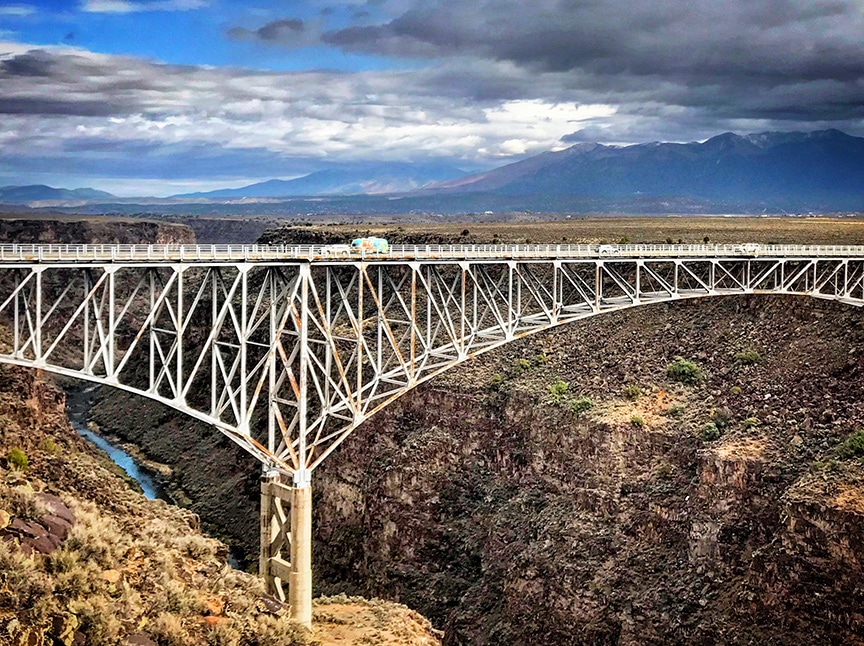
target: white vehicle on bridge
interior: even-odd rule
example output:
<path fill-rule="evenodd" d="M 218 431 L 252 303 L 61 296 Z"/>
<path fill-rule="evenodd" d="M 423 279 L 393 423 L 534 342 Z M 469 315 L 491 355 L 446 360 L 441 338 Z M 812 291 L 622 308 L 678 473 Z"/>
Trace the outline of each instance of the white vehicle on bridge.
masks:
<path fill-rule="evenodd" d="M 355 253 L 373 253 L 378 254 L 383 253 L 387 253 L 389 249 L 389 244 L 386 239 L 374 237 L 355 238 L 351 243 L 351 251 Z"/>
<path fill-rule="evenodd" d="M 323 247 L 322 254 L 325 257 L 342 257 L 346 258 L 349 257 L 352 249 L 350 244 L 335 244 L 333 245 L 328 245 Z"/>
<path fill-rule="evenodd" d="M 749 255 L 758 256 L 761 249 L 761 245 L 757 243 L 747 243 L 740 245 L 740 251 L 744 253 Z"/>
<path fill-rule="evenodd" d="M 617 245 L 600 245 L 598 248 L 598 256 L 621 256 L 621 251 Z"/>

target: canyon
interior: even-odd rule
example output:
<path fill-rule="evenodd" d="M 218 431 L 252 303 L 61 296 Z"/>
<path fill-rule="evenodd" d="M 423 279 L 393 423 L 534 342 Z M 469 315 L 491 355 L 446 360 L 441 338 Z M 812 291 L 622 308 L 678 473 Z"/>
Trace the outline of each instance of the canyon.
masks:
<path fill-rule="evenodd" d="M 507 345 L 421 385 L 360 427 L 314 474 L 314 569 L 317 594 L 377 597 L 403 603 L 430 619 L 447 644 L 818 644 L 855 643 L 864 639 L 862 545 L 864 541 L 864 374 L 864 324 L 857 309 L 835 303 L 785 296 L 732 296 L 642 307 L 585 320 Z M 136 444 L 147 457 L 171 469 L 165 485 L 199 517 L 203 527 L 231 544 L 253 570 L 257 553 L 259 465 L 211 428 L 123 392 L 102 389 L 90 416 L 99 432 Z"/>

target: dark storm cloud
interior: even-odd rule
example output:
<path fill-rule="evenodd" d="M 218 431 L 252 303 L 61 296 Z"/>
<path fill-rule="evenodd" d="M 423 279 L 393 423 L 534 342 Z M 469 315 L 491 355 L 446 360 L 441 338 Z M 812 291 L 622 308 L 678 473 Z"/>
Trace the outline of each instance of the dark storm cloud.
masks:
<path fill-rule="evenodd" d="M 862 8 L 858 0 L 770 0 L 766 2 L 687 0 L 664 2 L 633 0 L 625 5 L 603 0 L 538 0 L 529 4 L 513 0 L 491 3 L 477 0 L 425 2 L 384 25 L 349 28 L 324 34 L 325 40 L 349 49 L 408 56 L 433 52 L 438 56 L 469 55 L 509 61 L 547 71 L 579 70 L 612 73 L 712 76 L 719 72 L 739 74 L 789 73 L 815 77 L 828 73 L 860 73 L 864 60 L 848 56 L 862 51 Z"/>
<path fill-rule="evenodd" d="M 55 58 L 44 51 L 37 50 L 22 54 L 6 60 L 0 61 L 0 74 L 12 76 L 50 76 L 55 63 Z"/>
<path fill-rule="evenodd" d="M 296 44 L 298 40 L 304 40 L 306 35 L 306 23 L 299 19 L 282 19 L 268 23 L 257 29 L 252 30 L 238 27 L 232 28 L 226 32 L 229 38 L 236 40 L 256 41 L 268 43 Z"/>
<path fill-rule="evenodd" d="M 108 103 L 97 101 L 70 101 L 45 98 L 8 98 L 0 96 L 0 114 L 15 115 L 21 115 L 38 114 L 48 116 L 67 116 L 71 115 L 93 117 L 117 114 L 118 108 Z"/>
<path fill-rule="evenodd" d="M 322 34 L 323 41 L 350 51 L 419 58 L 481 60 L 505 62 L 538 75 L 564 75 L 568 86 L 578 91 L 594 90 L 618 104 L 649 101 L 736 112 L 738 117 L 769 118 L 852 119 L 858 117 L 864 98 L 864 6 L 859 0 L 731 0 L 724 2 L 701 0 L 633 0 L 625 4 L 599 0 L 538 0 L 529 4 L 519 1 L 445 0 L 432 4 L 423 1 L 388 23 L 375 26 L 355 26 Z M 844 95 L 840 101 L 818 104 L 825 83 L 837 85 L 830 91 Z"/>

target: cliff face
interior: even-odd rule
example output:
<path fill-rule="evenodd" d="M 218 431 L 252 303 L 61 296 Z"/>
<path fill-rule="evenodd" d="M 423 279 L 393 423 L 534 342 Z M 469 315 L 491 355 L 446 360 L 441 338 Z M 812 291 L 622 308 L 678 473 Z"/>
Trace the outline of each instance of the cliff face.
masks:
<path fill-rule="evenodd" d="M 189 227 L 177 224 L 136 220 L 123 220 L 107 217 L 94 217 L 83 219 L 68 217 L 61 219 L 0 219 L 0 242 L 7 243 L 34 244 L 195 244 L 195 235 Z"/>
<path fill-rule="evenodd" d="M 841 450 L 844 440 L 862 423 L 862 322 L 857 310 L 797 300 L 752 298 L 655 307 L 594 319 L 513 347 L 415 392 L 356 432 L 318 474 L 317 569 L 325 590 L 346 586 L 402 600 L 445 626 L 448 644 L 763 643 L 846 643 L 864 635 L 861 546 L 864 523 L 864 448 Z M 677 354 L 693 358 L 704 371 L 705 380 L 688 386 L 670 379 L 664 371 Z M 570 383 L 565 395 L 554 395 L 549 388 L 558 380 Z M 589 396 L 595 407 L 579 415 L 579 397 Z"/>
<path fill-rule="evenodd" d="M 732 297 L 648 307 L 598 317 L 515 343 L 464 365 L 409 394 L 361 427 L 315 472 L 315 555 L 316 590 L 383 596 L 416 608 L 446 630 L 446 644 L 493 644 L 800 643 L 845 643 L 864 638 L 864 573 L 860 551 L 864 521 L 864 466 L 853 433 L 864 421 L 864 324 L 857 310 L 831 303 L 782 297 Z M 98 422 L 156 452 L 156 458 L 181 464 L 178 477 L 192 490 L 202 514 L 221 524 L 211 497 L 224 496 L 217 507 L 235 509 L 222 526 L 254 550 L 254 535 L 230 527 L 245 513 L 250 529 L 255 521 L 257 468 L 212 431 L 168 413 L 143 425 L 121 421 L 142 404 L 124 394 L 106 392 Z M 666 373 L 678 355 L 695 362 L 687 384 Z M 232 480 L 223 478 L 226 463 L 236 470 L 249 469 Z M 208 437 L 211 449 L 183 453 Z"/>

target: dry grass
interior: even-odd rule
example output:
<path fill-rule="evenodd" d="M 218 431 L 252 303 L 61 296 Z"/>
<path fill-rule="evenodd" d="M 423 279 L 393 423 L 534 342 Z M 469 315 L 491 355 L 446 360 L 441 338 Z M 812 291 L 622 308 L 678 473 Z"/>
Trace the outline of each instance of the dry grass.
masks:
<path fill-rule="evenodd" d="M 137 531 L 92 503 L 66 493 L 62 497 L 77 519 L 62 547 L 48 555 L 35 553 L 27 558 L 11 541 L 0 541 L 0 617 L 10 612 L 19 616 L 19 626 L 35 628 L 50 636 L 55 616 L 73 617 L 90 646 L 116 644 L 125 636 L 141 630 L 162 646 L 214 643 L 206 617 L 218 612 L 220 629 L 215 643 L 308 645 L 312 640 L 306 632 L 289 621 L 283 610 L 274 617 L 260 611 L 263 586 L 257 578 L 233 570 L 218 556 L 219 542 L 197 534 L 178 522 L 171 509 L 163 508 L 164 513 L 140 523 Z M 23 501 L 36 496 L 45 483 L 33 482 L 30 486 L 4 487 L 0 505 L 14 499 L 19 508 L 36 507 Z M 8 622 L 0 630 L 17 632 Z"/>
<path fill-rule="evenodd" d="M 301 646 L 323 643 L 289 620 L 287 606 L 275 611 L 264 604 L 265 592 L 262 579 L 231 568 L 226 562 L 227 550 L 219 541 L 200 534 L 196 515 L 144 497 L 130 489 L 106 458 L 94 451 L 69 428 L 65 418 L 39 406 L 15 406 L 0 389 L 0 414 L 10 417 L 7 431 L 0 436 L 0 455 L 12 445 L 21 445 L 32 459 L 27 472 L 0 468 L 0 518 L 28 518 L 38 522 L 48 510 L 38 497 L 42 491 L 60 496 L 76 519 L 65 541 L 53 553 L 25 555 L 14 539 L 0 539 L 0 642 L 52 643 L 80 631 L 89 646 L 122 644 L 129 635 L 144 634 L 161 646 L 209 645 L 224 646 Z M 367 623 L 375 623 L 381 610 L 367 606 Z M 405 613 L 398 609 L 391 617 L 401 625 Z M 0 384 L 6 376 L 7 367 L 0 366 Z M 430 627 L 419 618 L 415 625 Z"/>
<path fill-rule="evenodd" d="M 463 239 L 468 243 L 523 243 L 527 242 L 549 244 L 618 242 L 624 240 L 634 243 L 664 243 L 668 241 L 702 244 L 706 236 L 712 244 L 735 243 L 745 241 L 784 244 L 800 243 L 815 244 L 864 244 L 864 220 L 821 218 L 765 218 L 743 217 L 628 217 L 624 218 L 604 217 L 590 217 L 579 219 L 544 222 L 407 224 L 332 225 L 326 228 L 332 232 L 345 232 L 346 236 L 360 228 L 369 230 L 372 235 L 385 235 L 389 232 L 395 231 L 431 237 L 458 236 L 466 228 L 470 234 Z"/>

